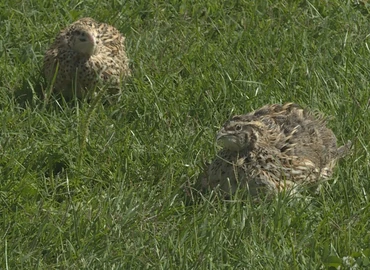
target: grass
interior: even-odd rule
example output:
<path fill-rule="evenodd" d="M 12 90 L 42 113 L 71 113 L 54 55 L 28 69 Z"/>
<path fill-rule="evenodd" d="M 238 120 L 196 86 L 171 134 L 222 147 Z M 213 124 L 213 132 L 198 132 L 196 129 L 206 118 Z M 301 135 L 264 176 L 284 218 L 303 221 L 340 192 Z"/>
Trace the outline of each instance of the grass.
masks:
<path fill-rule="evenodd" d="M 54 1 L 33 0 L 29 1 L 7 1 L 0 3 L 0 170 L 0 269 L 328 269 L 348 269 L 355 266 L 364 269 L 370 265 L 369 191 L 370 187 L 369 151 L 370 147 L 369 78 L 369 5 L 364 1 L 278 1 L 210 1 Z M 354 142 L 353 154 L 340 162 L 330 185 L 317 196 L 297 199 L 280 196 L 274 201 L 258 204 L 236 198 L 232 201 L 213 199 L 207 193 L 196 203 L 188 203 L 183 185 L 196 182 L 203 163 L 212 159 L 216 152 L 215 134 L 222 123 L 232 115 L 251 111 L 267 103 L 280 103 L 289 101 L 319 110 L 332 117 L 330 123 L 341 144 L 349 139 Z M 126 37 L 127 49 L 134 71 L 120 100 L 110 106 L 99 104 L 93 111 L 87 102 L 68 104 L 52 98 L 47 101 L 37 96 L 36 92 L 47 89 L 41 74 L 43 53 L 59 30 L 84 15 L 115 25 Z"/>

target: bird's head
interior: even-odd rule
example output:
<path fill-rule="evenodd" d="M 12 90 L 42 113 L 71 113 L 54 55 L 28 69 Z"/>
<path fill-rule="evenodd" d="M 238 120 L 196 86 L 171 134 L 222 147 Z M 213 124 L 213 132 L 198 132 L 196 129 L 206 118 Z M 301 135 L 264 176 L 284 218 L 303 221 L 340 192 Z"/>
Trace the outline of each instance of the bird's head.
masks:
<path fill-rule="evenodd" d="M 81 54 L 88 55 L 86 56 L 91 56 L 95 54 L 97 50 L 97 43 L 95 31 L 94 30 L 84 26 L 74 26 L 70 31 L 70 47 L 75 51 Z"/>
<path fill-rule="evenodd" d="M 217 135 L 217 142 L 222 145 L 226 149 L 236 152 L 246 150 L 251 150 L 255 148 L 261 135 L 261 131 L 264 126 L 261 122 L 255 121 L 243 121 L 242 117 L 238 116 L 234 116 L 231 120 L 227 121 L 220 130 Z"/>

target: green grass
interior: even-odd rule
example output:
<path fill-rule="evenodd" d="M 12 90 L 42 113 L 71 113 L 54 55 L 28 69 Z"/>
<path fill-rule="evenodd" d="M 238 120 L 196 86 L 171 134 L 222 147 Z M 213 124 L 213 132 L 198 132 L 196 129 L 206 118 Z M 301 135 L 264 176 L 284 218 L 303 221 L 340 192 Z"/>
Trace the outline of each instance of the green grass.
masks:
<path fill-rule="evenodd" d="M 222 1 L 218 0 L 192 1 L 50 1 L 4 1 L 0 5 L 0 269 L 321 269 L 341 267 L 347 269 L 356 263 L 362 270 L 370 266 L 370 173 L 369 162 L 370 136 L 369 89 L 370 69 L 369 6 L 364 2 L 331 0 L 295 1 Z M 254 204 L 247 200 L 222 201 L 205 194 L 195 203 L 189 203 L 183 186 L 196 181 L 203 163 L 212 159 L 216 152 L 215 135 L 218 129 L 231 115 L 248 112 L 268 103 L 278 103 L 292 101 L 332 116 L 330 126 L 337 135 L 340 145 L 349 139 L 354 142 L 352 155 L 339 162 L 331 184 L 317 196 L 294 199 L 282 196 L 270 202 Z M 127 81 L 122 98 L 109 106 L 99 104 L 93 111 L 88 102 L 68 104 L 56 99 L 45 100 L 35 95 L 39 90 L 47 91 L 41 72 L 43 53 L 61 28 L 84 15 L 115 25 L 126 37 L 127 50 L 133 66 L 133 77 Z"/>

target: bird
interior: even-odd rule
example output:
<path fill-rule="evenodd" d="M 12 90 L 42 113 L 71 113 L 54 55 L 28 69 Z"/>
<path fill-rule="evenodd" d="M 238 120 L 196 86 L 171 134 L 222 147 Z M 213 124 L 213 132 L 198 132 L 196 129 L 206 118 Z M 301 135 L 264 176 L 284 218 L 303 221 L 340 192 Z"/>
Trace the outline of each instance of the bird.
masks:
<path fill-rule="evenodd" d="M 300 187 L 306 186 L 310 187 L 315 186 L 317 190 L 323 181 L 331 177 L 337 160 L 350 152 L 351 140 L 341 147 L 337 147 L 337 141 L 333 131 L 326 126 L 327 119 L 321 113 L 304 109 L 299 105 L 291 102 L 283 104 L 269 104 L 247 114 L 234 116 L 225 123 L 217 134 L 216 141 L 222 148 L 200 177 L 200 185 L 203 190 L 218 189 L 227 197 L 243 190 L 252 197 L 269 196 L 285 191 L 296 195 Z"/>
<path fill-rule="evenodd" d="M 120 86 L 123 80 L 131 75 L 128 58 L 125 49 L 125 37 L 114 27 L 105 23 L 100 23 L 89 17 L 85 17 L 74 22 L 61 31 L 47 50 L 44 57 L 44 64 L 43 68 L 46 81 L 52 87 L 54 92 L 59 93 L 66 97 L 73 97 L 75 94 L 79 99 L 94 91 L 97 86 L 108 86 L 108 88 L 119 92 Z"/>

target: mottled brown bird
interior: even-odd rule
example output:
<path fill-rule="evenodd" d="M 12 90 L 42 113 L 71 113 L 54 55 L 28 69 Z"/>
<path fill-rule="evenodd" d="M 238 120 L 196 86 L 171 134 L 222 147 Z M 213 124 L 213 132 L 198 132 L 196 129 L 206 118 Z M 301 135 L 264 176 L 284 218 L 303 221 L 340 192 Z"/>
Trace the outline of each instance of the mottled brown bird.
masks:
<path fill-rule="evenodd" d="M 76 94 L 78 98 L 85 96 L 87 92 L 92 92 L 96 86 L 107 86 L 112 89 L 120 89 L 122 80 L 126 77 L 130 75 L 129 61 L 126 54 L 124 43 L 125 39 L 117 29 L 110 25 L 103 23 L 99 23 L 91 18 L 82 18 L 73 23 L 59 33 L 54 42 L 47 51 L 44 58 L 44 74 L 49 84 L 53 83 L 54 91 L 60 92 L 65 96 L 70 97 Z"/>
<path fill-rule="evenodd" d="M 217 187 L 227 194 L 232 194 L 241 189 L 246 189 L 251 195 L 272 194 L 285 190 L 292 190 L 301 185 L 317 185 L 322 180 L 328 179 L 332 174 L 337 159 L 345 155 L 349 150 L 351 142 L 338 148 L 335 135 L 330 129 L 326 127 L 326 122 L 323 116 L 303 109 L 298 105 L 292 103 L 268 105 L 248 114 L 235 116 L 225 123 L 217 135 L 217 142 L 223 145 L 223 148 L 207 169 L 205 174 L 201 178 L 202 188 L 213 189 Z"/>

